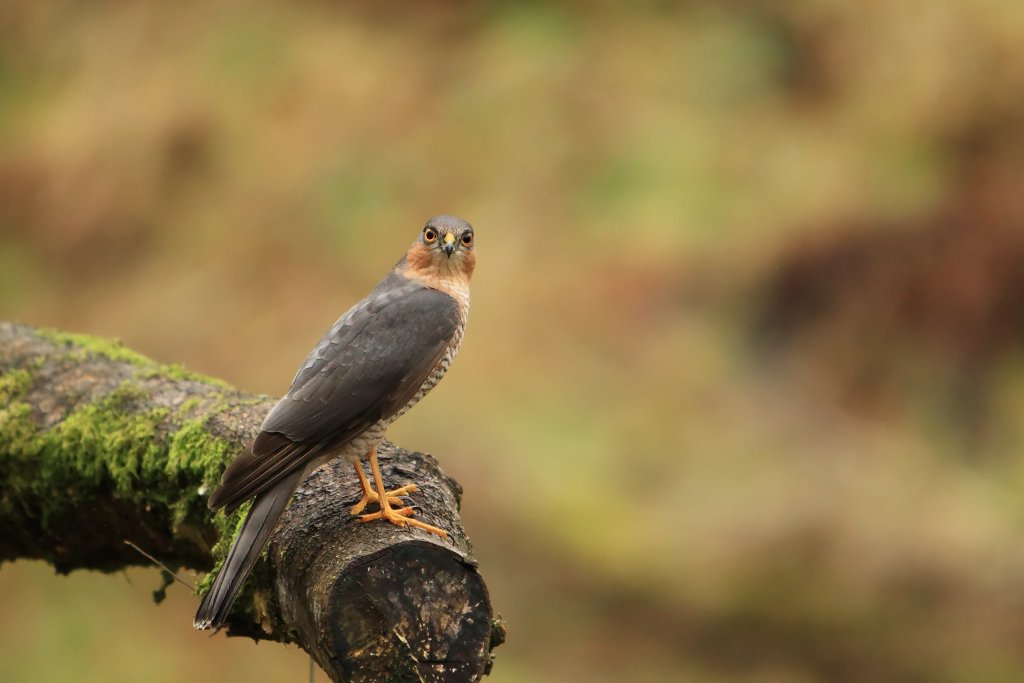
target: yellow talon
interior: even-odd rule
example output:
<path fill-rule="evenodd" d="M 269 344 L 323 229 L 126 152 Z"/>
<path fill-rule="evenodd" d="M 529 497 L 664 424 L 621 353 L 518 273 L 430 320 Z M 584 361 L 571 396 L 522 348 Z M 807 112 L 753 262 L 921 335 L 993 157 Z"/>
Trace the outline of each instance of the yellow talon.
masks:
<path fill-rule="evenodd" d="M 413 507 L 393 508 L 386 506 L 381 511 L 369 514 L 359 516 L 359 522 L 367 522 L 382 519 L 399 526 L 410 526 L 422 529 L 426 531 L 437 535 L 442 538 L 447 538 L 448 534 L 443 530 L 439 528 L 411 518 L 415 513 Z"/>
<path fill-rule="evenodd" d="M 410 526 L 419 528 L 444 538 L 448 536 L 447 532 L 439 528 L 411 518 L 416 512 L 400 498 L 417 490 L 417 484 L 409 484 L 390 491 L 385 491 L 383 499 L 371 486 L 359 462 L 354 464 L 363 492 L 363 497 L 351 510 L 352 515 L 359 515 L 370 502 L 377 502 L 381 508 L 379 512 L 360 515 L 358 521 L 367 522 L 382 519 L 399 526 Z M 376 447 L 369 452 L 370 465 L 379 491 L 384 489 L 383 481 L 376 455 Z"/>
<path fill-rule="evenodd" d="M 406 496 L 416 491 L 418 487 L 414 484 L 410 484 L 394 490 L 385 492 L 389 503 L 396 506 L 404 506 L 405 504 L 401 497 Z M 371 489 L 365 489 L 363 496 L 359 502 L 351 508 L 351 514 L 357 515 L 365 509 L 368 504 L 373 503 L 379 503 L 379 495 Z"/>

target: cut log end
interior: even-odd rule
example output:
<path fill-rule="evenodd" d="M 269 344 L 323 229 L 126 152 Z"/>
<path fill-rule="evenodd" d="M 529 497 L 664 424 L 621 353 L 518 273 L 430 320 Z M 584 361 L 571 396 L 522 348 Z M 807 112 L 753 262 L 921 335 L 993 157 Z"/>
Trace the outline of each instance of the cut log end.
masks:
<path fill-rule="evenodd" d="M 460 682 L 480 680 L 490 668 L 493 614 L 486 587 L 470 552 L 470 546 L 458 517 L 459 486 L 441 470 L 429 455 L 408 452 L 385 443 L 378 453 L 388 487 L 400 486 L 413 479 L 419 487 L 409 500 L 417 508 L 417 518 L 443 527 L 450 535 L 446 540 L 420 530 L 379 521 L 358 523 L 349 510 L 362 493 L 348 463 L 333 460 L 310 475 L 281 520 L 272 542 L 272 553 L 279 568 L 287 567 L 277 597 L 287 622 L 297 628 L 300 643 L 315 644 L 312 654 L 334 680 L 375 682 L 380 681 Z M 335 548 L 332 554 L 309 554 L 310 546 Z"/>
<path fill-rule="evenodd" d="M 456 553 L 431 544 L 411 542 L 386 548 L 371 559 L 352 568 L 335 583 L 326 613 L 331 619 L 324 625 L 331 650 L 338 658 L 332 662 L 348 680 L 356 671 L 360 681 L 412 680 L 428 682 L 471 681 L 481 678 L 490 662 L 491 611 L 486 589 L 476 569 Z"/>

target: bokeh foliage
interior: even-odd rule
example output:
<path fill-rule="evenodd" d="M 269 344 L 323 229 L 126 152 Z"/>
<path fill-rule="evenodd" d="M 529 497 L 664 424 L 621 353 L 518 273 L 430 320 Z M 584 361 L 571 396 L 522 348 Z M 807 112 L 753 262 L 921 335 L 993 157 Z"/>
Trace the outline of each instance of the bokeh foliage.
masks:
<path fill-rule="evenodd" d="M 0 317 L 119 338 L 147 355 L 226 379 L 246 390 L 279 394 L 320 332 L 392 265 L 428 215 L 452 211 L 476 224 L 479 258 L 470 328 L 461 357 L 435 394 L 391 429 L 397 442 L 434 453 L 466 489 L 463 515 L 511 638 L 498 652 L 494 681 L 1017 681 L 1024 677 L 1024 462 L 1024 97 L 1024 5 L 1014 0 L 868 2 L 410 3 L 83 3 L 18 1 L 0 7 Z M 15 565 L 0 570 L 0 680 L 169 680 L 302 675 L 304 660 L 292 650 L 210 640 L 190 632 L 191 597 L 181 591 L 158 609 L 141 603 L 157 576 L 51 578 L 43 567 Z"/>

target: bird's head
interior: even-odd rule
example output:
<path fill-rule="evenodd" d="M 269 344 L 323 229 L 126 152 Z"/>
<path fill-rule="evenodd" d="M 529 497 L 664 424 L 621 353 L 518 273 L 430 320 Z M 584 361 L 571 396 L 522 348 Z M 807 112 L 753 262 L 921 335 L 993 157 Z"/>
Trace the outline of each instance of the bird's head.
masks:
<path fill-rule="evenodd" d="M 468 283 L 475 267 L 474 234 L 473 228 L 468 222 L 452 216 L 441 215 L 428 220 L 407 254 L 408 266 L 419 277 L 440 278 L 446 280 L 464 280 Z"/>

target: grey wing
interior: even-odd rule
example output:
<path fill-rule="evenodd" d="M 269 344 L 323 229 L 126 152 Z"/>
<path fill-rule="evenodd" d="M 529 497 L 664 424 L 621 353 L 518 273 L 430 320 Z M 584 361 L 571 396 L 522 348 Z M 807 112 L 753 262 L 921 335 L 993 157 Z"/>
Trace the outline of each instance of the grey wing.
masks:
<path fill-rule="evenodd" d="M 211 508 L 226 506 L 230 511 L 249 498 L 264 491 L 311 460 L 336 449 L 383 418 L 392 416 L 408 403 L 439 362 L 453 338 L 460 321 L 458 305 L 449 295 L 417 285 L 403 288 L 397 293 L 377 294 L 377 290 L 341 318 L 312 351 L 297 374 L 289 391 L 271 410 L 250 450 L 239 455 L 229 466 L 209 502 Z"/>

